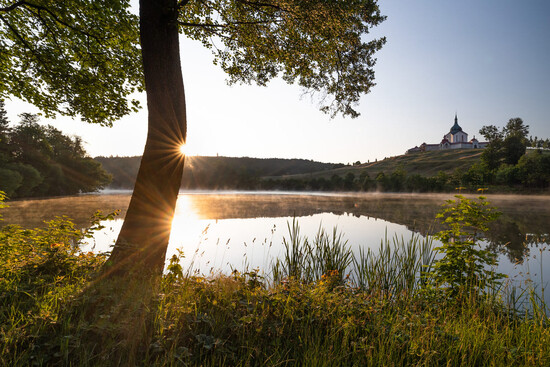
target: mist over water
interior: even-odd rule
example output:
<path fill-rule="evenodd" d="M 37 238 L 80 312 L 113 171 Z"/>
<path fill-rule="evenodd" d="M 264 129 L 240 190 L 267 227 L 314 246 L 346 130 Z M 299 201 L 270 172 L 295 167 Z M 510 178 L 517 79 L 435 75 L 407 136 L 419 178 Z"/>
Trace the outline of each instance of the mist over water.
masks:
<path fill-rule="evenodd" d="M 287 223 L 297 218 L 302 236 L 313 239 L 321 226 L 330 234 L 336 226 L 355 253 L 368 247 L 377 250 L 382 239 L 396 236 L 408 239 L 415 233 L 428 235 L 442 228 L 434 219 L 445 200 L 454 199 L 454 194 L 341 194 L 273 192 L 184 192 L 179 195 L 167 256 L 167 260 L 180 249 L 184 252 L 183 266 L 201 273 L 240 271 L 258 268 L 262 271 L 269 272 L 271 261 L 282 253 L 282 236 L 288 236 Z M 489 248 L 499 254 L 499 271 L 506 273 L 515 281 L 524 282 L 530 278 L 539 288 L 550 280 L 550 272 L 545 265 L 550 263 L 547 247 L 549 243 L 550 223 L 550 196 L 519 196 L 487 195 L 488 201 L 503 213 L 499 220 L 491 226 L 486 243 Z M 97 210 L 107 213 L 120 209 L 120 214 L 116 220 L 102 223 L 107 227 L 96 234 L 83 249 L 107 253 L 117 238 L 131 195 L 114 191 L 107 194 L 84 195 L 60 198 L 24 200 L 9 202 L 10 207 L 3 210 L 4 224 L 18 224 L 24 227 L 37 227 L 55 216 L 67 215 L 81 228 L 88 226 L 90 216 Z"/>

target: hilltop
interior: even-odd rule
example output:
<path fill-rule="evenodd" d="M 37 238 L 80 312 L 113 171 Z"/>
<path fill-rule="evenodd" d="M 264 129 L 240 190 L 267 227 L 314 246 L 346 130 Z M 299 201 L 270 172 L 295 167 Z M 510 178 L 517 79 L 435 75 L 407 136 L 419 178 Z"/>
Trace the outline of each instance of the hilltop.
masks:
<path fill-rule="evenodd" d="M 358 176 L 364 172 L 371 177 L 375 177 L 381 172 L 387 175 L 392 173 L 397 169 L 401 169 L 410 175 L 417 174 L 424 177 L 429 177 L 437 175 L 440 171 L 451 174 L 457 170 L 465 172 L 474 164 L 479 161 L 483 150 L 481 149 L 458 149 L 456 150 L 450 150 L 423 152 L 417 152 L 391 157 L 378 161 L 356 164 L 304 175 L 305 174 L 289 176 L 284 178 L 329 178 L 334 175 L 343 176 L 352 173 Z"/>

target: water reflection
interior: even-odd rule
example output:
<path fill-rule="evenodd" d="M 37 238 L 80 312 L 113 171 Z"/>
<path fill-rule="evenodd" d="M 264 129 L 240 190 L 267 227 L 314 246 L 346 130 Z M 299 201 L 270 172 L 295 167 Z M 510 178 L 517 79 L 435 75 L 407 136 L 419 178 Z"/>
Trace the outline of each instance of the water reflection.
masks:
<path fill-rule="evenodd" d="M 305 233 L 313 237 L 320 223 L 329 230 L 336 225 L 341 229 L 352 244 L 359 246 L 377 246 L 386 233 L 409 236 L 411 231 L 426 235 L 440 229 L 434 219 L 445 200 L 453 199 L 453 194 L 358 194 L 342 195 L 324 194 L 212 192 L 189 192 L 180 195 L 173 221 L 170 251 L 183 245 L 189 257 L 199 243 L 210 243 L 213 238 L 218 246 L 216 250 L 204 249 L 205 253 L 224 260 L 243 250 L 235 244 L 266 243 L 280 243 L 280 237 L 286 233 L 286 221 L 298 216 Z M 491 228 L 488 234 L 488 246 L 514 263 L 520 263 L 530 256 L 533 248 L 547 243 L 550 231 L 550 196 L 489 196 L 488 200 L 504 214 Z M 13 201 L 9 203 L 10 207 L 2 211 L 6 223 L 20 224 L 25 227 L 37 227 L 57 215 L 68 215 L 80 227 L 88 226 L 91 215 L 97 210 L 109 213 L 120 208 L 121 214 L 118 220 L 107 224 L 106 230 L 98 234 L 89 246 L 97 251 L 108 251 L 116 238 L 130 198 L 129 193 L 117 194 L 107 195 L 88 195 L 60 198 Z M 221 253 L 223 243 L 231 244 L 230 248 Z"/>

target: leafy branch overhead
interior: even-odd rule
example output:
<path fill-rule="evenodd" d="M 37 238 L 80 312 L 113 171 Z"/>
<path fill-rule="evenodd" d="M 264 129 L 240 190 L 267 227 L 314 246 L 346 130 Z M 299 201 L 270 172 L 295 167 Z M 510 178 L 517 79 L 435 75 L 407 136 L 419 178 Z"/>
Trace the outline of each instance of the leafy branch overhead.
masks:
<path fill-rule="evenodd" d="M 241 0 L 181 1 L 178 21 L 182 32 L 192 39 L 199 40 L 207 47 L 213 50 L 215 61 L 229 75 L 229 84 L 254 82 L 264 86 L 272 77 L 281 76 L 287 83 L 297 83 L 308 92 L 319 95 L 323 111 L 333 116 L 339 113 L 357 118 L 358 114 L 354 108 L 363 93 L 367 93 L 375 85 L 373 68 L 376 61 L 373 54 L 385 44 L 385 38 L 365 40 L 370 28 L 379 24 L 386 18 L 380 14 L 376 1 L 278 0 L 253 1 Z"/>
<path fill-rule="evenodd" d="M 50 118 L 56 113 L 69 116 L 80 116 L 87 121 L 108 125 L 139 107 L 137 100 L 129 100 L 132 93 L 143 89 L 141 60 L 139 42 L 138 17 L 129 12 L 129 0 L 99 0 L 95 1 L 77 0 L 66 1 L 45 0 L 17 1 L 0 0 L 0 98 L 17 97 L 27 101 L 41 109 Z"/>
<path fill-rule="evenodd" d="M 262 86 L 278 75 L 289 83 L 296 83 L 320 100 L 321 110 L 334 116 L 339 113 L 354 117 L 359 116 L 355 108 L 361 96 L 374 86 L 374 53 L 384 45 L 385 38 L 366 40 L 370 29 L 384 20 L 374 0 L 339 0 L 183 0 L 176 3 L 176 8 L 166 9 L 165 21 L 177 24 L 181 33 L 194 40 L 198 40 L 213 51 L 215 61 L 228 75 L 229 84 L 256 82 Z M 138 16 L 131 14 L 129 0 L 59 0 L 0 0 L 0 98 L 16 97 L 27 101 L 41 109 L 49 117 L 56 115 L 79 116 L 87 121 L 108 125 L 139 107 L 139 103 L 131 98 L 132 93 L 144 90 Z"/>

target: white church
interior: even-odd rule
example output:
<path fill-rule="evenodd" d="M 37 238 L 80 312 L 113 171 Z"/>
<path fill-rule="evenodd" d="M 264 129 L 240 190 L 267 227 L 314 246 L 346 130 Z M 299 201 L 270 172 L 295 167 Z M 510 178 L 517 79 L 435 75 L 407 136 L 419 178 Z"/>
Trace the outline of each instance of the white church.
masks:
<path fill-rule="evenodd" d="M 468 134 L 462 130 L 458 123 L 457 115 L 455 114 L 454 124 L 448 133 L 443 136 L 443 138 L 439 144 L 431 144 L 423 143 L 419 146 L 408 149 L 406 153 L 441 150 L 456 149 L 478 149 L 485 148 L 488 143 L 486 142 L 480 142 L 474 137 L 468 141 Z"/>

